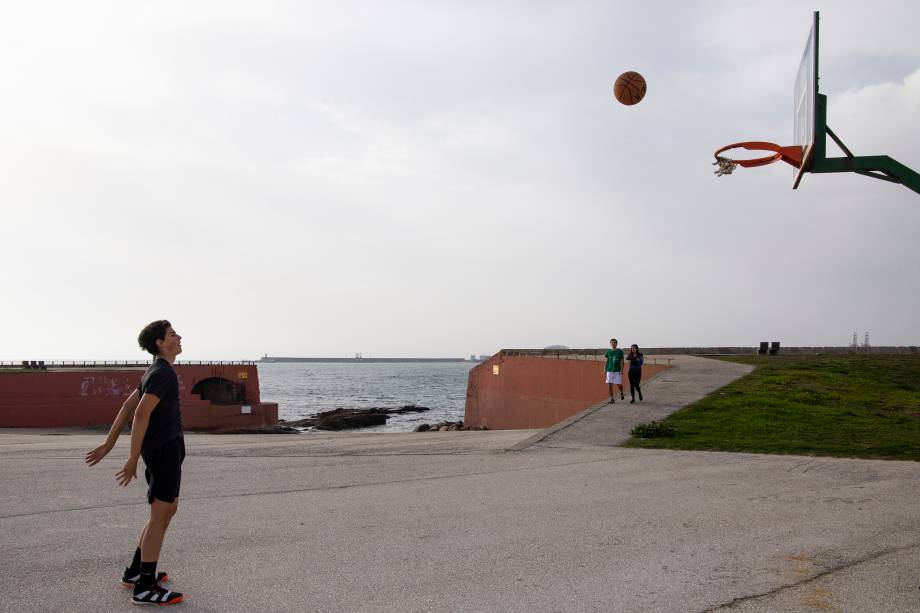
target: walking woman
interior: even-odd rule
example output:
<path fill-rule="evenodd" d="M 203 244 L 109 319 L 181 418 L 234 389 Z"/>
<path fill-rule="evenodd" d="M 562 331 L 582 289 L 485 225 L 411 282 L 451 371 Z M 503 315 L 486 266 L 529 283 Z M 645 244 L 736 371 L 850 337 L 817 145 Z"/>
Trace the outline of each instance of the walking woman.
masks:
<path fill-rule="evenodd" d="M 632 398 L 630 403 L 635 403 L 635 399 L 637 392 L 641 403 L 643 399 L 640 383 L 642 372 L 642 366 L 644 363 L 644 356 L 639 350 L 638 345 L 632 343 L 629 353 L 626 358 L 630 364 L 628 372 L 628 377 Z"/>

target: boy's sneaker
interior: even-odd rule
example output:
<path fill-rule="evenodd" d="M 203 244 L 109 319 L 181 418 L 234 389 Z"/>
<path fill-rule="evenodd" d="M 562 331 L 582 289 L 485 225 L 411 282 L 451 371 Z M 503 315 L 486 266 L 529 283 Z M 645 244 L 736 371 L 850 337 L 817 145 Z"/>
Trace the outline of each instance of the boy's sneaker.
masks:
<path fill-rule="evenodd" d="M 140 578 L 140 570 L 133 571 L 129 568 L 126 568 L 121 580 L 123 585 L 127 587 L 135 585 Z M 157 573 L 156 582 L 158 583 L 167 582 L 169 579 L 168 573 L 161 571 Z"/>
<path fill-rule="evenodd" d="M 608 403 L 611 404 L 615 403 L 615 398 L 612 396 L 611 396 Z"/>
<path fill-rule="evenodd" d="M 175 604 L 183 601 L 183 594 L 166 589 L 155 583 L 148 587 L 141 587 L 135 586 L 132 601 L 135 604 L 168 605 Z"/>

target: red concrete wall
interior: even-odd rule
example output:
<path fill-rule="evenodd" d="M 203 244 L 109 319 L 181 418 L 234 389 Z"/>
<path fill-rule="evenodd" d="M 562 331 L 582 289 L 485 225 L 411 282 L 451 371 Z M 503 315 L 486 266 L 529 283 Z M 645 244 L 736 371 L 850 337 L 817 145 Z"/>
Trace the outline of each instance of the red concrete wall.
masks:
<path fill-rule="evenodd" d="M 67 368 L 58 370 L 0 373 L 0 427 L 79 427 L 111 424 L 124 401 L 138 385 L 144 368 L 79 369 Z M 191 365 L 179 364 L 175 366 L 180 385 L 180 398 L 184 430 L 216 430 L 277 425 L 277 404 L 260 402 L 257 365 Z M 228 405 L 215 405 L 190 392 L 199 380 L 218 377 L 246 385 L 245 403 Z M 242 404 L 251 406 L 252 414 L 242 414 Z"/>
<path fill-rule="evenodd" d="M 530 429 L 550 427 L 609 397 L 604 372 L 604 361 L 504 355 L 500 353 L 470 370 L 466 399 L 464 425 L 485 426 L 491 429 Z M 668 368 L 666 364 L 647 364 L 643 365 L 643 380 Z M 629 389 L 628 381 L 624 371 L 623 384 L 627 394 Z M 492 373 L 497 365 L 498 375 Z"/>

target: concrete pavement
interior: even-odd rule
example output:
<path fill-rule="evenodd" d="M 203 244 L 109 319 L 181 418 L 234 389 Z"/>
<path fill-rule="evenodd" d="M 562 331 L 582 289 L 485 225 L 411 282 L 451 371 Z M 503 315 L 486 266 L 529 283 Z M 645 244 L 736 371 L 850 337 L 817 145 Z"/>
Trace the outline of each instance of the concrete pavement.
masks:
<path fill-rule="evenodd" d="M 512 452 L 506 450 L 534 436 L 530 431 L 256 436 L 189 435 L 181 505 L 164 547 L 161 564 L 175 578 L 169 586 L 190 596 L 177 610 L 194 611 L 783 611 L 920 611 L 920 467 L 917 463 L 613 448 L 590 427 L 591 437 L 579 439 L 573 430 Z M 100 433 L 43 434 L 23 430 L 0 431 L 0 611 L 121 611 L 129 608 L 129 593 L 116 585 L 147 512 L 141 483 L 117 489 L 113 476 L 126 455 L 126 437 L 103 463 L 91 469 L 80 464 L 83 453 L 103 439 Z M 648 384 L 648 411 L 664 410 L 665 384 L 681 387 L 679 377 Z M 685 377 L 699 393 L 705 385 L 687 364 L 670 375 Z M 732 374 L 717 367 L 716 378 Z"/>

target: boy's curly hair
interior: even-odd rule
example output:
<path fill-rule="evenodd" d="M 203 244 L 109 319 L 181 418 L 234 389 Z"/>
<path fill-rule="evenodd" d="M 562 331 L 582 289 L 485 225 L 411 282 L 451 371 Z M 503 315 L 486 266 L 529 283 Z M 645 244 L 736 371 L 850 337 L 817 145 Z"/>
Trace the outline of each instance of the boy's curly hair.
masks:
<path fill-rule="evenodd" d="M 149 324 L 142 329 L 138 336 L 138 343 L 141 348 L 149 353 L 153 356 L 158 356 L 158 351 L 156 341 L 165 339 L 167 328 L 171 327 L 170 321 L 164 320 L 157 320 Z"/>

